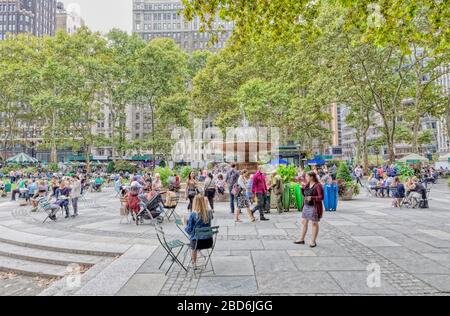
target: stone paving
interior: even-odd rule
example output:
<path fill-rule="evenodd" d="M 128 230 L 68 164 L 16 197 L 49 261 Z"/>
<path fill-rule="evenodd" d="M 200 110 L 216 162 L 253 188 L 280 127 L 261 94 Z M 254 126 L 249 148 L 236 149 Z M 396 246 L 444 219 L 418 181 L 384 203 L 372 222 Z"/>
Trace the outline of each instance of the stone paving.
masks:
<path fill-rule="evenodd" d="M 431 209 L 425 210 L 396 209 L 391 207 L 390 199 L 369 198 L 363 195 L 353 201 L 341 203 L 337 213 L 326 213 L 321 225 L 321 230 L 317 249 L 292 244 L 300 232 L 298 220 L 301 213 L 271 214 L 269 222 L 248 223 L 243 215 L 244 223 L 235 223 L 229 213 L 227 203 L 217 204 L 215 223 L 220 227 L 216 250 L 213 256 L 214 273 L 208 272 L 197 277 L 176 267 L 167 276 L 158 268 L 164 257 L 164 250 L 158 246 L 154 227 L 120 224 L 118 201 L 110 189 L 100 194 L 94 194 L 81 204 L 81 216 L 75 220 L 62 220 L 56 223 L 41 224 L 43 215 L 34 213 L 0 199 L 0 225 L 21 233 L 30 233 L 53 238 L 69 238 L 73 240 L 146 247 L 142 252 L 147 256 L 125 255 L 122 262 L 113 262 L 101 268 L 94 281 L 86 281 L 83 288 L 76 292 L 68 292 L 68 295 L 217 295 L 425 295 L 445 295 L 450 293 L 450 191 L 443 182 L 432 189 Z M 165 222 L 163 228 L 170 238 L 184 238 L 173 223 Z M 368 281 L 378 280 L 370 277 L 379 270 L 381 283 L 368 287 Z M 105 289 L 92 288 L 100 279 Z M 183 202 L 177 211 L 184 215 L 186 206 Z M 117 280 L 108 288 L 108 278 L 114 279 L 117 272 Z"/>

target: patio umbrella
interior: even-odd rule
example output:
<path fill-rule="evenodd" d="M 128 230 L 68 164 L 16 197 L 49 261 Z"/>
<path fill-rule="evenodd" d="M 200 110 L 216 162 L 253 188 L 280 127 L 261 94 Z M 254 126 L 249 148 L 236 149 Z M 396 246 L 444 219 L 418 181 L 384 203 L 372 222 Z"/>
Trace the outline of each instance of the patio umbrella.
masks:
<path fill-rule="evenodd" d="M 39 162 L 38 160 L 24 153 L 21 153 L 17 155 L 6 160 L 6 163 L 27 164 L 34 164 Z"/>
<path fill-rule="evenodd" d="M 426 158 L 417 154 L 411 154 L 399 160 L 400 163 L 404 163 L 408 164 L 413 163 L 411 164 L 424 163 L 429 163 L 429 159 Z"/>
<path fill-rule="evenodd" d="M 274 159 L 268 164 L 273 165 L 288 165 L 290 164 L 286 161 L 282 159 Z"/>
<path fill-rule="evenodd" d="M 440 156 L 439 161 L 442 162 L 450 162 L 450 153 Z"/>

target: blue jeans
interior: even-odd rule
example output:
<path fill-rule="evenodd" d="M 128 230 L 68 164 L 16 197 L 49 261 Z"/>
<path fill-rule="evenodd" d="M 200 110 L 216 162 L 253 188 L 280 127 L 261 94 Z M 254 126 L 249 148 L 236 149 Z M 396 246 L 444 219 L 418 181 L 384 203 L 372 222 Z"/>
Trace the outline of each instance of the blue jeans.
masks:
<path fill-rule="evenodd" d="M 231 213 L 234 214 L 235 210 L 235 196 L 231 193 L 231 189 L 230 191 L 230 203 Z"/>

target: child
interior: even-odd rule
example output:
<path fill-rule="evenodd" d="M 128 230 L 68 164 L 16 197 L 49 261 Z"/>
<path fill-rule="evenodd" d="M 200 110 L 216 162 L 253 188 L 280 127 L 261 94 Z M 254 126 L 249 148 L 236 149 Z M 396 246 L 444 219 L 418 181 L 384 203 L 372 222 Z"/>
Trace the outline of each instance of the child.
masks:
<path fill-rule="evenodd" d="M 225 187 L 226 183 L 222 174 L 219 174 L 217 179 L 216 184 L 217 190 L 220 195 L 224 195 L 225 193 Z"/>

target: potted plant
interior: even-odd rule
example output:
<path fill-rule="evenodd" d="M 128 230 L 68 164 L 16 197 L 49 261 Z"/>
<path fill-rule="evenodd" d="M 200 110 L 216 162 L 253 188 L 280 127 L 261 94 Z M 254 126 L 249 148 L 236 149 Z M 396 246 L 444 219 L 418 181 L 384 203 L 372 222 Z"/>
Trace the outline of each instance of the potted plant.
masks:
<path fill-rule="evenodd" d="M 351 175 L 348 167 L 345 163 L 341 163 L 339 166 L 336 177 L 338 183 L 339 189 L 339 196 L 341 200 L 346 201 L 352 200 L 354 196 L 358 195 L 360 193 L 360 189 L 357 183 L 353 179 Z"/>
<path fill-rule="evenodd" d="M 283 166 L 285 165 L 280 165 L 277 171 L 278 174 L 281 178 L 284 184 L 282 201 L 284 209 L 288 211 L 290 210 L 291 206 L 293 206 L 295 201 L 294 198 L 294 186 L 292 183 L 297 175 L 297 168 L 295 165 Z"/>

